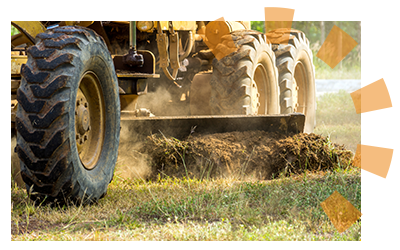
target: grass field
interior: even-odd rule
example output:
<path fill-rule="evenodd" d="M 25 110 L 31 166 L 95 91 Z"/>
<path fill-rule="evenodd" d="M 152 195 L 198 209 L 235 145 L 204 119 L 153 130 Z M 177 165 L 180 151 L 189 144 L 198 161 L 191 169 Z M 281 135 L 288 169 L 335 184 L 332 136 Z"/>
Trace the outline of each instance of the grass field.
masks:
<path fill-rule="evenodd" d="M 348 166 L 338 166 L 336 170 L 324 172 L 310 172 L 290 177 L 280 177 L 271 181 L 240 181 L 234 178 L 205 180 L 168 178 L 152 182 L 124 179 L 116 174 L 109 187 L 107 195 L 96 204 L 89 206 L 71 205 L 60 207 L 52 207 L 48 205 L 35 206 L 24 190 L 17 187 L 11 188 L 11 239 L 16 241 L 25 240 L 198 240 L 353 240 L 361 240 L 361 220 L 340 235 L 319 205 L 336 190 L 354 205 L 357 209 L 361 210 L 361 174 L 359 169 Z M 344 144 L 353 151 L 360 140 L 361 123 L 360 116 L 356 114 L 349 93 L 342 92 L 335 94 L 326 94 L 318 98 L 317 126 L 314 133 L 330 136 L 331 141 Z"/>
<path fill-rule="evenodd" d="M 136 180 L 124 179 L 116 175 L 109 186 L 107 195 L 96 204 L 89 206 L 72 205 L 53 207 L 46 205 L 35 206 L 24 190 L 17 187 L 11 188 L 11 239 L 16 241 L 33 240 L 173 240 L 181 241 L 190 240 L 321 240 L 361 240 L 361 220 L 354 224 L 345 233 L 339 234 L 324 212 L 320 204 L 336 190 L 357 208 L 361 209 L 361 170 L 350 166 L 338 166 L 334 171 L 307 173 L 290 177 L 282 177 L 269 181 L 242 181 L 232 178 L 202 180 L 169 178 L 151 182 Z M 315 132 L 330 135 L 331 140 L 355 147 L 360 137 L 360 117 L 353 112 L 348 93 L 323 95 L 318 100 L 317 126 Z"/>
<path fill-rule="evenodd" d="M 350 94 L 344 91 L 340 91 L 339 93 L 327 93 L 317 98 L 317 112 L 316 117 L 317 121 L 314 133 L 329 137 L 331 141 L 340 144 L 344 144 L 349 149 L 355 152 L 358 144 L 361 144 L 361 114 L 357 114 L 353 103 Z"/>
<path fill-rule="evenodd" d="M 12 210 L 11 214 L 12 240 L 360 240 L 361 222 L 356 223 L 344 233 L 339 234 L 326 216 L 319 204 L 336 190 L 352 203 L 357 209 L 361 209 L 361 182 L 359 169 L 337 169 L 336 171 L 323 173 L 312 173 L 290 178 L 282 178 L 271 181 L 242 182 L 232 179 L 223 179 L 203 181 L 179 179 L 166 179 L 156 182 L 130 181 L 117 178 L 110 184 L 107 196 L 93 206 L 68 206 L 64 207 L 34 206 L 27 196 L 25 191 L 17 188 L 12 190 Z"/>

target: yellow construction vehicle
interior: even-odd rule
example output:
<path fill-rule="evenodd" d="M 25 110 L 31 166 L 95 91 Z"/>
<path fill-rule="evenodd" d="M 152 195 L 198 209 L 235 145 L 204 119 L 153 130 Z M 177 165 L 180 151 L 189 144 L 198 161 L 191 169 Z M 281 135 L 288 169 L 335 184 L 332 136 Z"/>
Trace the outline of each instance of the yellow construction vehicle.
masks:
<path fill-rule="evenodd" d="M 178 138 L 182 138 L 192 133 L 213 133 L 233 131 L 262 130 L 286 133 L 312 132 L 315 122 L 315 84 L 311 50 L 304 34 L 298 30 L 281 29 L 265 34 L 250 30 L 250 22 L 228 21 L 45 21 L 39 22 L 13 21 L 12 25 L 18 29 L 19 33 L 11 37 L 11 76 L 12 130 L 16 128 L 17 136 L 15 151 L 20 160 L 20 174 L 33 199 L 64 202 L 68 200 L 94 202 L 105 195 L 108 184 L 112 179 L 120 142 L 125 143 L 136 140 L 137 135 L 147 135 L 160 131 Z M 280 41 L 285 35 L 286 41 Z"/>

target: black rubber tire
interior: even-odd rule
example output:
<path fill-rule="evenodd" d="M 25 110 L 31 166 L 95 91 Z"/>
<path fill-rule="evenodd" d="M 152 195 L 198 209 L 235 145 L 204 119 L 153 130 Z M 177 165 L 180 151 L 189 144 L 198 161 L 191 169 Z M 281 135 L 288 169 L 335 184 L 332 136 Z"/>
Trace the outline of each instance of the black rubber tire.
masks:
<path fill-rule="evenodd" d="M 292 29 L 278 29 L 267 33 L 267 38 L 271 41 L 273 50 L 276 57 L 276 63 L 279 73 L 280 99 L 280 109 L 282 114 L 288 114 L 296 112 L 305 114 L 306 118 L 304 132 L 309 133 L 313 132 L 315 126 L 316 116 L 315 77 L 312 52 L 309 46 L 309 42 L 304 33 L 300 31 Z M 298 88 L 296 91 L 296 85 Z"/>
<path fill-rule="evenodd" d="M 21 161 L 21 174 L 30 195 L 34 200 L 65 203 L 70 202 L 88 204 L 96 201 L 105 195 L 108 185 L 112 179 L 118 151 L 120 124 L 120 107 L 118 91 L 118 83 L 112 59 L 103 39 L 93 31 L 87 28 L 66 26 L 56 28 L 36 36 L 36 45 L 31 47 L 27 50 L 28 58 L 27 64 L 21 67 L 22 80 L 20 87 L 17 92 L 18 108 L 16 116 L 16 127 L 18 131 L 16 150 Z M 100 113 L 104 117 L 102 137 L 104 139 L 94 166 L 89 170 L 82 164 L 77 147 L 75 124 L 76 99 L 81 79 L 88 72 L 92 72 L 97 77 L 101 94 L 98 99 L 105 107 Z"/>
<path fill-rule="evenodd" d="M 213 59 L 213 74 L 210 81 L 211 89 L 211 97 L 210 101 L 211 111 L 212 115 L 228 115 L 243 114 L 247 115 L 264 114 L 279 114 L 279 96 L 278 73 L 275 64 L 275 56 L 270 45 L 266 40 L 265 35 L 256 31 L 243 30 L 245 31 L 237 31 L 222 37 L 222 42 L 216 46 L 215 51 L 222 51 L 236 46 L 237 50 L 219 60 Z M 257 81 L 257 89 L 254 88 L 255 78 L 262 80 Z M 259 107 L 255 106 L 254 103 L 259 103 Z M 255 97 L 258 92 L 259 96 Z"/>

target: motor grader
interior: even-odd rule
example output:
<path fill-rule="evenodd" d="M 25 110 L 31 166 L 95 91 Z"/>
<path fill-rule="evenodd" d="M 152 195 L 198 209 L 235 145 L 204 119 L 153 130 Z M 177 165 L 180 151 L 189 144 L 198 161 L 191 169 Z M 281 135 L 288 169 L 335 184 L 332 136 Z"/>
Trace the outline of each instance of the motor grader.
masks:
<path fill-rule="evenodd" d="M 193 133 L 213 133 L 234 131 L 261 130 L 283 133 L 312 132 L 315 122 L 315 84 L 311 50 L 304 34 L 299 30 L 278 29 L 265 34 L 251 30 L 249 22 L 233 21 L 35 21 L 13 21 L 12 25 L 18 29 L 19 33 L 11 37 L 11 79 L 12 133 L 16 132 L 16 145 L 13 152 L 19 157 L 20 174 L 31 197 L 37 200 L 64 202 L 68 200 L 90 203 L 103 197 L 112 178 L 117 159 L 119 143 L 128 143 L 146 135 L 161 131 L 177 138 L 183 138 Z"/>

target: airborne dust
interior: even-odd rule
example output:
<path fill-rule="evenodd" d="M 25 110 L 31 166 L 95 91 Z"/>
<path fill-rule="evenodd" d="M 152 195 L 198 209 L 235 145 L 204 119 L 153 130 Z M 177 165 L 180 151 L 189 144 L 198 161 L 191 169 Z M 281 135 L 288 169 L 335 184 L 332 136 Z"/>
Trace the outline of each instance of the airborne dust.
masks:
<path fill-rule="evenodd" d="M 123 178 L 151 180 L 155 180 L 159 178 L 174 177 L 180 178 L 185 177 L 201 179 L 208 178 L 219 178 L 232 177 L 244 179 L 267 180 L 280 175 L 300 174 L 309 171 L 327 170 L 337 168 L 337 166 L 346 167 L 352 164 L 353 153 L 343 146 L 331 142 L 329 138 L 314 134 L 295 134 L 287 135 L 258 131 L 234 132 L 211 134 L 199 134 L 195 133 L 188 135 L 186 139 L 180 140 L 168 136 L 164 136 L 163 131 L 149 136 L 139 135 L 134 134 L 130 131 L 121 129 L 119 153 L 116 169 L 116 174 Z M 155 116 L 179 115 L 178 110 L 170 105 L 171 96 L 165 88 L 159 88 L 155 92 L 140 96 L 138 100 L 138 108 L 149 108 Z M 178 114 L 168 114 L 172 110 Z"/>
<path fill-rule="evenodd" d="M 124 173 L 126 178 L 140 178 L 148 180 L 155 180 L 159 178 L 174 177 L 180 178 L 185 177 L 201 179 L 233 177 L 242 179 L 265 180 L 271 179 L 280 175 L 300 174 L 306 171 L 314 171 L 334 169 L 338 166 L 347 167 L 352 163 L 353 153 L 340 145 L 330 142 L 329 138 L 314 134 L 301 134 L 285 135 L 260 131 L 248 131 L 244 132 L 236 132 L 202 135 L 193 134 L 184 140 L 178 140 L 172 137 L 166 137 L 161 133 L 144 138 L 142 142 L 130 147 L 120 146 L 121 159 L 118 163 L 117 168 Z"/>
<path fill-rule="evenodd" d="M 120 141 L 118 153 L 118 158 L 115 171 L 117 175 L 123 178 L 138 179 L 148 179 L 151 174 L 151 167 L 148 163 L 149 156 L 145 153 L 139 151 L 144 145 L 146 141 L 146 136 L 135 134 L 127 130 L 121 129 L 120 136 Z M 167 104 L 171 99 L 171 94 L 162 86 L 157 88 L 154 92 L 150 92 L 145 95 L 143 95 L 138 98 L 137 109 L 145 108 L 150 111 L 152 115 L 165 115 L 170 109 Z"/>

